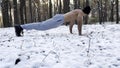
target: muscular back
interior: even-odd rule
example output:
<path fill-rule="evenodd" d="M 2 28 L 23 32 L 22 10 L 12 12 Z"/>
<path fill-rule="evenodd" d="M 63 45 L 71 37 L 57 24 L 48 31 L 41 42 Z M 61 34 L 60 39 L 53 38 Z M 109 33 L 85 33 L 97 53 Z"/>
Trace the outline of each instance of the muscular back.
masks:
<path fill-rule="evenodd" d="M 76 20 L 78 25 L 78 29 L 79 35 L 81 35 L 81 31 L 82 27 L 81 29 L 82 25 L 82 18 L 85 14 L 81 11 L 83 10 L 77 9 L 72 11 L 71 11 L 65 14 L 64 15 L 64 20 L 65 24 L 67 22 L 69 22 L 70 25 L 69 30 L 70 28 L 70 33 L 72 33 L 72 29 L 75 21 Z"/>

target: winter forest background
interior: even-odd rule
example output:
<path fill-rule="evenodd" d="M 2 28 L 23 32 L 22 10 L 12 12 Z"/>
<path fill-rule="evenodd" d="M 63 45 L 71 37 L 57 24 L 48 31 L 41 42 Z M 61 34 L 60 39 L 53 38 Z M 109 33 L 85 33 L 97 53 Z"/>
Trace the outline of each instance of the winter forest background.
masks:
<path fill-rule="evenodd" d="M 27 23 L 38 22 L 43 21 L 49 18 L 50 18 L 56 14 L 60 13 L 64 14 L 63 13 L 69 12 L 69 11 L 77 8 L 81 8 L 81 9 L 87 5 L 90 5 L 92 9 L 91 14 L 88 16 L 84 17 L 84 22 L 82 23 L 87 24 L 92 24 L 98 22 L 101 24 L 105 22 L 116 22 L 118 24 L 120 19 L 119 14 L 120 16 L 120 0 L 0 0 L 0 27 L 10 27 L 15 25 L 13 24 L 23 24 Z"/>
<path fill-rule="evenodd" d="M 120 68 L 120 22 L 119 24 L 120 18 L 120 0 L 0 0 L 0 68 Z M 21 24 L 38 22 L 43 21 L 50 18 L 56 14 L 62 13 L 61 14 L 68 12 L 77 8 L 83 8 L 88 5 L 90 5 L 92 9 L 90 15 L 83 18 L 82 35 L 80 36 L 78 35 L 77 26 L 78 25 L 74 25 L 73 30 L 73 34 L 69 34 L 69 26 L 67 26 L 63 25 L 57 28 L 45 31 L 33 30 L 24 30 L 24 36 L 18 38 L 15 34 L 14 27 L 12 27 L 16 24 Z"/>

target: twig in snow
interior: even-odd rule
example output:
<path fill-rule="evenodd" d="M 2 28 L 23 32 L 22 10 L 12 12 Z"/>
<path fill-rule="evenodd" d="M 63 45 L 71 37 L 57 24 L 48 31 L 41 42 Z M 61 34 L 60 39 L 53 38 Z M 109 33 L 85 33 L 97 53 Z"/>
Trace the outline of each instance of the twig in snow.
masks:
<path fill-rule="evenodd" d="M 91 43 L 91 38 L 89 37 L 88 36 L 89 40 L 89 44 L 87 52 L 87 56 L 89 56 L 90 49 Z"/>
<path fill-rule="evenodd" d="M 87 52 L 87 56 L 89 56 L 90 49 L 91 45 L 91 38 L 92 40 L 91 36 L 93 35 L 90 35 L 94 32 L 92 32 L 88 35 L 87 36 L 89 39 L 89 44 Z"/>
<path fill-rule="evenodd" d="M 42 59 L 41 63 L 45 61 L 45 60 L 54 49 L 50 50 L 48 54 Z M 53 41 L 53 43 L 55 49 L 56 45 Z"/>
<path fill-rule="evenodd" d="M 41 62 L 41 63 L 45 61 L 45 60 L 49 55 L 52 51 L 51 49 L 48 54 L 45 56 Z"/>
<path fill-rule="evenodd" d="M 94 32 L 92 32 L 88 35 L 87 36 L 89 40 L 89 43 L 87 53 L 87 55 L 89 58 L 86 62 L 85 64 L 87 67 L 92 64 L 90 57 L 89 53 L 90 54 L 91 41 L 92 39 L 92 33 Z"/>
<path fill-rule="evenodd" d="M 33 42 L 35 47 L 36 47 L 36 43 L 33 37 Z"/>
<path fill-rule="evenodd" d="M 22 48 L 24 41 L 23 39 L 22 42 L 20 49 L 22 49 Z"/>

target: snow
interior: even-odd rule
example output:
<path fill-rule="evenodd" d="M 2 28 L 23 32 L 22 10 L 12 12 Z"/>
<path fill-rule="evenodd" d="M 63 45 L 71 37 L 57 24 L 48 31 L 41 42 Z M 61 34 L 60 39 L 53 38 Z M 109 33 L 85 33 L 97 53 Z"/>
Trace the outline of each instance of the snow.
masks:
<path fill-rule="evenodd" d="M 68 26 L 61 26 L 57 28 L 45 31 L 29 30 L 30 31 L 24 30 L 24 36 L 22 37 L 16 37 L 15 34 L 14 29 L 13 27 L 7 28 L 0 28 L 0 68 L 120 68 L 120 54 L 119 56 L 120 50 L 120 24 L 108 25 L 109 24 L 105 25 L 83 25 L 82 34 L 84 35 L 80 36 L 78 34 L 77 28 L 76 24 L 73 28 L 73 33 L 75 34 L 70 34 L 69 31 Z M 20 63 L 19 61 L 16 65 L 15 63 L 17 59 L 20 59 Z"/>

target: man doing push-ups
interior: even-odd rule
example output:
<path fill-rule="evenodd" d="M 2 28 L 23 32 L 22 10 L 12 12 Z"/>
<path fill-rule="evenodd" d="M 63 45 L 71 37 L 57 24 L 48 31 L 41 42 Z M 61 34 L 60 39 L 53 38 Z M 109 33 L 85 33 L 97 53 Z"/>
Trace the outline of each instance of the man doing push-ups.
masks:
<path fill-rule="evenodd" d="M 45 21 L 41 22 L 32 23 L 21 25 L 15 25 L 15 30 L 16 36 L 22 36 L 23 32 L 23 29 L 29 30 L 33 29 L 38 30 L 44 30 L 42 31 L 46 30 L 58 27 L 59 26 L 66 23 L 67 22 L 69 22 L 70 26 L 69 27 L 70 33 L 72 33 L 72 29 L 75 22 L 76 20 L 77 22 L 78 28 L 78 32 L 80 36 L 82 32 L 82 22 L 83 16 L 88 15 L 89 14 L 91 10 L 90 6 L 86 6 L 85 8 L 81 9 L 76 9 L 64 14 L 57 14 L 51 18 Z"/>

